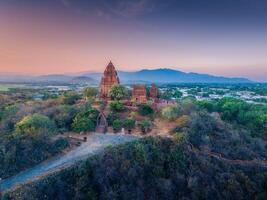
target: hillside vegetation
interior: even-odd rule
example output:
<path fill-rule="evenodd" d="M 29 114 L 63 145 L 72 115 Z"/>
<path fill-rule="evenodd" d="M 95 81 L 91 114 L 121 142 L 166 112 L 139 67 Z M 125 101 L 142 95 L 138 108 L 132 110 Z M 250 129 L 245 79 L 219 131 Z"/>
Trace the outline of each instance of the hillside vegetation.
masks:
<path fill-rule="evenodd" d="M 97 91 L 93 88 L 85 88 L 81 94 L 71 91 L 41 100 L 33 100 L 31 91 L 27 92 L 8 92 L 0 96 L 0 177 L 5 179 L 63 152 L 71 144 L 59 133 L 70 132 L 81 134 L 88 133 L 95 130 L 100 107 L 105 108 L 109 130 L 115 133 L 119 132 L 124 128 L 126 134 L 147 135 L 151 136 L 138 141 L 117 147 L 110 147 L 100 154 L 80 164 L 5 194 L 1 199 L 23 199 L 27 200 L 38 199 L 136 199 L 267 199 L 267 105 L 250 104 L 242 100 L 231 98 L 225 98 L 207 101 L 198 101 L 193 97 L 182 98 L 178 92 L 176 102 L 157 108 L 150 102 L 146 104 L 134 104 L 130 106 L 123 100 L 129 96 L 125 88 L 115 87 L 112 96 L 113 100 L 106 105 L 97 99 Z M 167 128 L 162 137 L 157 137 L 161 129 Z M 171 92 L 167 91 L 160 96 L 170 96 Z M 165 124 L 171 126 L 161 127 Z M 156 123 L 161 120 L 161 125 Z"/>
<path fill-rule="evenodd" d="M 173 140 L 164 138 L 153 138 L 149 137 L 137 142 L 134 142 L 114 148 L 109 148 L 105 152 L 86 161 L 72 168 L 59 173 L 35 183 L 24 186 L 17 190 L 6 194 L 2 199 L 23 199 L 27 200 L 36 199 L 130 199 L 220 199 L 266 199 L 267 193 L 267 173 L 266 168 L 255 165 L 246 166 L 233 164 L 225 162 L 213 157 L 206 156 L 191 150 L 185 143 L 177 142 Z"/>

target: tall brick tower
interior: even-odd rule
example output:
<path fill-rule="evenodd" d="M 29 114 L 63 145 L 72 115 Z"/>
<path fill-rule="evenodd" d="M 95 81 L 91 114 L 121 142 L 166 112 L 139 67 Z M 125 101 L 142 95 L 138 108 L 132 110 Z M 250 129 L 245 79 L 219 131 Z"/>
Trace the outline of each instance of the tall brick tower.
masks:
<path fill-rule="evenodd" d="M 108 97 L 109 92 L 112 86 L 120 83 L 117 73 L 117 72 L 114 66 L 111 61 L 110 62 L 107 66 L 102 77 L 100 85 L 100 98 L 105 99 L 109 98 Z"/>

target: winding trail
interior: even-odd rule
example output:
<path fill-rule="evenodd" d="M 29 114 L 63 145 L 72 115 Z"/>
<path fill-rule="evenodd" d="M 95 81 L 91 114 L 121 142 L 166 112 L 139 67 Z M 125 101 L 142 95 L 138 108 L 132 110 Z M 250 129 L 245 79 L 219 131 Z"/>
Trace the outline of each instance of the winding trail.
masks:
<path fill-rule="evenodd" d="M 0 181 L 0 193 L 14 188 L 21 185 L 28 183 L 50 174 L 68 167 L 74 164 L 87 158 L 91 155 L 93 155 L 102 150 L 106 147 L 110 145 L 117 145 L 128 142 L 138 139 L 138 137 L 133 136 L 129 135 L 107 134 L 98 134 L 96 133 L 89 136 L 86 142 L 82 143 L 79 147 L 71 151 L 64 155 L 58 156 L 42 163 L 30 169 L 24 171 L 10 178 Z"/>

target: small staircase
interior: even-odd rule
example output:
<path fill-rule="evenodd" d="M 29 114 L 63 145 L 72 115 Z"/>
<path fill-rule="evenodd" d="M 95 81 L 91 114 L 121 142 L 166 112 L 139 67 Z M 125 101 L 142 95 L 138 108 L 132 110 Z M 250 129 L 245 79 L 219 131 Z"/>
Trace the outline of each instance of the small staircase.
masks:
<path fill-rule="evenodd" d="M 107 129 L 107 127 L 103 126 L 97 126 L 96 128 L 96 132 L 99 133 L 106 133 Z"/>

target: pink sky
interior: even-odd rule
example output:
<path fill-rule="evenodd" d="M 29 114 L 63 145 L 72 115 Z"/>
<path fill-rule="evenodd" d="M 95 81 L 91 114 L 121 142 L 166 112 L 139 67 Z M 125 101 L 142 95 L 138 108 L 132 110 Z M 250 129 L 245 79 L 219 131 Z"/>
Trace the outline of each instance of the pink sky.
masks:
<path fill-rule="evenodd" d="M 69 11 L 55 12 L 44 10 L 31 10 L 26 8 L 6 7 L 0 9 L 0 72 L 7 72 L 27 74 L 71 73 L 85 71 L 102 71 L 111 59 L 119 70 L 133 71 L 144 68 L 171 68 L 188 72 L 208 73 L 216 75 L 246 77 L 256 80 L 267 81 L 267 41 L 264 32 L 245 32 L 241 35 L 235 30 L 226 33 L 210 29 L 195 29 L 190 26 L 182 25 L 176 27 L 164 22 L 160 28 L 155 24 L 148 25 L 136 20 L 114 21 L 108 19 L 104 22 L 93 19 L 89 16 L 73 15 L 67 15 Z"/>

